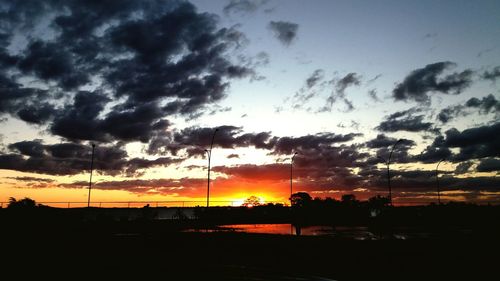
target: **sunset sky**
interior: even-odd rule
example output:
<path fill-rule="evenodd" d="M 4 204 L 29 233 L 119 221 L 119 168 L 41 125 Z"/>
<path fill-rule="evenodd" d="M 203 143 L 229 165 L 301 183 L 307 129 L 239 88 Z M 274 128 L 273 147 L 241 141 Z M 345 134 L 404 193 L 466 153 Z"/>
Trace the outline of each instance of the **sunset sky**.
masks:
<path fill-rule="evenodd" d="M 290 194 L 290 158 L 297 151 L 293 167 L 293 191 L 306 191 L 313 197 L 340 197 L 344 194 L 354 194 L 361 199 L 387 194 L 386 166 L 378 156 L 387 159 L 393 144 L 401 138 L 390 160 L 394 202 L 436 202 L 436 166 L 440 159 L 440 184 L 443 199 L 479 202 L 500 202 L 500 1 L 295 1 L 291 0 L 155 1 L 120 0 L 90 1 L 69 0 L 25 1 L 0 0 L 0 203 L 12 198 L 29 197 L 39 202 L 87 202 L 92 142 L 96 144 L 92 196 L 92 201 L 206 201 L 207 158 L 204 150 L 209 148 L 214 130 L 218 127 L 212 152 L 211 199 L 238 202 L 254 194 L 266 201 L 286 202 Z"/>

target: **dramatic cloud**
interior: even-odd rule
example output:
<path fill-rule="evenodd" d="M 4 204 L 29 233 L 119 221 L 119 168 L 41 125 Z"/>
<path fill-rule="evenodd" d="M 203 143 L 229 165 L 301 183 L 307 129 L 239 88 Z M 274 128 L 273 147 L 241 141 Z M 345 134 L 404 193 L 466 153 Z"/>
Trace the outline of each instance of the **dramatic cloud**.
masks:
<path fill-rule="evenodd" d="M 416 156 L 414 160 L 425 162 L 425 163 L 436 162 L 444 158 L 449 161 L 459 162 L 488 157 L 500 157 L 500 136 L 498 133 L 500 129 L 500 123 L 493 124 L 464 130 L 461 132 L 454 128 L 446 131 L 444 136 L 438 136 L 431 145 L 426 148 L 421 154 Z M 459 148 L 459 153 L 452 153 L 450 148 Z"/>
<path fill-rule="evenodd" d="M 269 28 L 274 34 L 277 39 L 286 46 L 290 45 L 295 39 L 297 37 L 297 33 L 299 25 L 294 23 L 282 21 L 271 21 L 268 26 Z"/>
<path fill-rule="evenodd" d="M 279 164 L 257 165 L 245 164 L 247 165 L 241 165 L 230 167 L 223 166 L 219 166 L 213 167 L 213 172 L 218 172 L 237 177 L 259 181 L 266 180 L 286 180 L 290 178 L 289 169 L 289 165 L 285 164 Z"/>
<path fill-rule="evenodd" d="M 470 168 L 473 164 L 473 162 L 471 161 L 466 161 L 468 162 L 463 162 L 458 164 L 455 169 L 454 173 L 458 175 L 468 173 Z"/>
<path fill-rule="evenodd" d="M 469 107 L 478 108 L 480 113 L 485 114 L 492 112 L 500 112 L 500 101 L 499 101 L 491 94 L 487 96 L 482 98 L 481 100 L 475 97 L 470 99 L 466 102 L 466 106 Z"/>
<path fill-rule="evenodd" d="M 460 148 L 460 152 L 454 157 L 456 161 L 461 161 L 486 157 L 500 157 L 500 134 L 498 134 L 500 127 L 500 123 L 496 123 L 489 126 L 488 125 L 474 128 L 467 129 L 461 132 L 454 128 L 445 132 L 446 136 L 445 144 L 449 147 L 455 147 Z"/>
<path fill-rule="evenodd" d="M 78 143 L 63 143 L 47 145 L 38 140 L 32 141 L 24 141 L 11 144 L 7 147 L 12 151 L 8 154 L 0 154 L 0 169 L 7 169 L 25 172 L 31 172 L 54 175 L 73 175 L 89 171 L 92 148 Z M 143 158 L 132 158 L 128 157 L 127 152 L 119 147 L 97 145 L 95 149 L 94 164 L 94 168 L 97 173 L 112 175 L 116 175 L 121 174 L 129 176 L 135 176 L 141 173 L 140 171 L 149 168 L 159 166 L 166 166 L 179 163 L 183 159 L 178 159 L 166 157 L 162 157 L 151 160 Z"/>
<path fill-rule="evenodd" d="M 394 191 L 419 191 L 423 192 L 428 191 L 434 191 L 436 182 L 435 175 L 436 177 L 435 171 L 428 170 L 428 171 L 417 171 L 393 171 L 393 177 L 391 180 L 391 185 Z M 492 191 L 499 192 L 500 178 L 490 177 L 477 177 L 461 178 L 443 175 L 440 178 L 439 182 L 441 191 L 451 190 L 470 191 L 477 192 L 478 190 L 487 191 Z M 439 174 L 443 174 L 442 170 Z"/>
<path fill-rule="evenodd" d="M 202 156 L 206 154 L 204 150 L 210 147 L 213 135 L 214 142 L 213 143 L 214 147 L 228 148 L 247 147 L 252 146 L 258 149 L 270 149 L 274 144 L 277 138 L 271 136 L 270 132 L 250 133 L 243 133 L 242 127 L 228 126 L 220 126 L 216 128 L 211 128 L 189 127 L 173 134 L 167 138 L 158 142 L 159 145 L 163 145 L 169 152 L 175 155 L 181 150 L 185 150 L 189 156 Z M 151 150 L 160 149 L 159 147 L 150 147 Z M 214 133 L 217 128 L 217 131 L 214 137 Z"/>
<path fill-rule="evenodd" d="M 139 179 L 116 181 L 101 181 L 93 184 L 93 189 L 110 190 L 121 190 L 141 194 L 151 194 L 172 195 L 176 196 L 180 193 L 185 196 L 197 196 L 197 189 L 201 187 L 205 187 L 206 179 L 198 178 L 182 178 L 180 179 L 153 179 L 147 180 L 143 179 Z M 69 188 L 85 188 L 89 182 L 79 181 L 67 184 L 59 184 L 60 187 Z"/>
<path fill-rule="evenodd" d="M 22 177 L 7 177 L 7 179 L 12 179 L 17 181 L 28 182 L 36 182 L 51 183 L 55 181 L 56 180 L 51 179 L 35 177 L 24 176 Z"/>
<path fill-rule="evenodd" d="M 434 128 L 434 124 L 430 122 L 423 122 L 424 115 L 412 115 L 416 112 L 418 112 L 421 110 L 407 110 L 405 111 L 396 112 L 390 115 L 375 128 L 378 130 L 384 132 L 388 132 L 407 131 L 411 132 L 430 131 L 438 134 L 439 130 Z"/>
<path fill-rule="evenodd" d="M 191 3 L 184 1 L 113 1 L 90 3 L 83 1 L 46 1 L 42 3 L 30 2 L 21 5 L 17 1 L 2 3 L 0 46 L 0 114 L 9 114 L 31 124 L 43 125 L 47 123 L 51 133 L 73 141 L 82 140 L 97 140 L 102 142 L 125 141 L 138 141 L 146 143 L 159 135 L 163 135 L 168 125 L 167 116 L 178 115 L 193 118 L 206 111 L 208 106 L 224 98 L 231 79 L 257 75 L 253 69 L 233 63 L 231 51 L 241 47 L 245 37 L 236 27 L 218 29 L 216 16 L 206 13 L 199 13 Z M 25 46 L 17 41 L 26 41 Z"/>
<path fill-rule="evenodd" d="M 309 135 L 298 137 L 280 137 L 272 136 L 270 132 L 250 133 L 244 133 L 241 127 L 229 126 L 219 126 L 215 135 L 213 145 L 216 147 L 225 148 L 252 147 L 269 150 L 275 155 L 288 155 L 297 151 L 301 151 L 305 152 L 330 146 L 337 143 L 342 143 L 350 141 L 362 134 L 352 133 L 343 135 L 332 133 L 320 133 L 313 135 Z M 189 127 L 173 134 L 171 144 L 166 148 L 174 154 L 181 150 L 185 149 L 189 156 L 199 155 L 200 156 L 205 155 L 204 149 L 209 148 L 216 128 Z"/>
<path fill-rule="evenodd" d="M 382 134 L 378 134 L 376 138 L 366 142 L 366 146 L 370 148 L 385 148 L 393 146 L 398 140 L 394 138 L 388 137 L 386 135 Z M 410 147 L 416 145 L 415 141 L 404 139 L 403 140 L 399 142 L 399 147 L 403 146 Z"/>
<path fill-rule="evenodd" d="M 447 107 L 441 110 L 437 117 L 442 123 L 446 123 L 455 118 L 460 116 L 463 117 L 472 114 L 472 112 L 466 110 L 468 109 L 475 108 L 479 109 L 478 114 L 484 114 L 493 113 L 500 114 L 500 102 L 491 94 L 487 96 L 480 99 L 474 97 L 468 100 L 464 105 L 460 104 Z"/>
<path fill-rule="evenodd" d="M 314 135 L 309 135 L 298 137 L 282 137 L 276 140 L 272 148 L 273 154 L 282 155 L 290 155 L 298 151 L 299 153 L 301 152 L 305 155 L 308 151 L 315 150 L 319 150 L 326 147 L 330 147 L 336 143 L 341 143 L 351 141 L 356 137 L 362 134 L 352 133 L 344 135 L 331 133 L 319 133 Z"/>
<path fill-rule="evenodd" d="M 500 172 L 500 159 L 491 158 L 487 158 L 482 160 L 481 161 L 477 167 L 476 170 L 479 172 Z"/>
<path fill-rule="evenodd" d="M 413 100 L 422 103 L 430 101 L 429 93 L 434 92 L 438 92 L 446 94 L 459 94 L 472 83 L 472 76 L 473 72 L 470 70 L 465 70 L 459 73 L 457 72 L 442 77 L 444 71 L 456 65 L 451 62 L 446 61 L 427 65 L 423 68 L 417 69 L 413 71 L 406 77 L 402 83 L 399 83 L 393 91 L 393 96 L 395 100 Z"/>
<path fill-rule="evenodd" d="M 447 123 L 453 119 L 459 116 L 465 116 L 468 114 L 463 111 L 464 107 L 463 105 L 457 105 L 453 106 L 450 106 L 441 110 L 437 116 L 437 119 L 443 123 Z"/>

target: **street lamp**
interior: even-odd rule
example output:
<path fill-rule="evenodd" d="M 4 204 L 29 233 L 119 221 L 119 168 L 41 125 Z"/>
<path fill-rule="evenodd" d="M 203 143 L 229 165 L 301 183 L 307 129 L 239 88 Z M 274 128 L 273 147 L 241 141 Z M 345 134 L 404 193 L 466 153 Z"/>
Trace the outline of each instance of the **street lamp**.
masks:
<path fill-rule="evenodd" d="M 397 144 L 403 141 L 403 139 L 399 139 L 394 144 L 391 150 L 388 160 L 386 161 L 383 157 L 379 156 L 377 157 L 383 160 L 386 163 L 387 167 L 387 176 L 388 182 L 389 198 L 390 206 L 392 206 L 392 191 L 390 181 L 390 161 L 394 150 Z"/>
<path fill-rule="evenodd" d="M 438 172 L 438 168 L 441 162 L 445 160 L 446 159 L 441 159 L 438 163 L 436 167 L 436 179 L 437 189 L 438 205 L 442 204 L 441 203 L 440 200 L 440 196 L 439 181 Z"/>
<path fill-rule="evenodd" d="M 293 164 L 294 158 L 298 153 L 299 152 L 295 152 L 291 158 L 290 167 L 290 207 L 292 204 L 292 182 L 293 176 L 292 178 L 293 174 Z"/>
<path fill-rule="evenodd" d="M 88 207 L 90 207 L 90 197 L 91 195 L 92 179 L 93 166 L 94 156 L 95 145 L 96 144 L 92 143 L 92 154 L 91 158 L 90 175 L 89 184 L 88 201 Z"/>
<path fill-rule="evenodd" d="M 207 185 L 207 209 L 209 206 L 210 188 L 210 172 L 211 156 L 213 144 L 216 132 L 218 131 L 218 128 L 216 128 L 213 133 L 211 142 L 210 149 L 209 150 L 205 149 L 206 154 L 207 152 L 208 158 L 208 168 Z"/>

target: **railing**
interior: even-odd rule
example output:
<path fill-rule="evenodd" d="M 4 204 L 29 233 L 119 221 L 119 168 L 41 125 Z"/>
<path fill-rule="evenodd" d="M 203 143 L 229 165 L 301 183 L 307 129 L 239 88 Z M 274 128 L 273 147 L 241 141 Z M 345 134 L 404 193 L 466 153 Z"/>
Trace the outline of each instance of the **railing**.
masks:
<path fill-rule="evenodd" d="M 96 208 L 141 208 L 146 206 L 153 207 L 195 207 L 199 206 L 202 207 L 206 206 L 206 201 L 189 201 L 184 201 L 113 201 L 91 202 L 89 206 Z M 80 208 L 87 207 L 88 202 L 84 201 L 53 201 L 49 202 L 35 202 L 38 204 L 60 208 Z M 423 206 L 437 203 L 432 201 L 425 202 L 421 201 L 401 201 L 399 202 L 393 202 L 393 205 L 398 207 L 409 206 Z M 212 207 L 229 206 L 236 207 L 241 205 L 241 201 L 210 201 L 210 206 Z M 472 202 L 468 201 L 463 203 L 468 203 L 480 205 L 500 205 L 500 202 L 496 201 L 484 201 Z M 265 202 L 262 204 L 282 204 L 285 206 L 289 206 L 289 204 L 285 202 Z M 0 208 L 5 208 L 8 206 L 9 202 L 0 202 Z M 442 204 L 446 204 L 449 202 L 442 202 Z M 462 201 L 452 201 L 457 203 Z"/>
<path fill-rule="evenodd" d="M 153 207 L 195 207 L 199 206 L 202 207 L 206 206 L 206 201 L 105 201 L 101 202 L 90 202 L 90 207 L 105 208 L 141 208 L 146 206 Z M 84 201 L 62 201 L 40 202 L 37 201 L 36 204 L 39 204 L 52 207 L 65 208 L 78 208 L 87 207 L 88 202 Z M 210 207 L 221 206 L 231 206 L 235 207 L 241 205 L 241 201 L 210 201 Z M 0 202 L 0 209 L 8 206 L 9 202 Z M 283 202 L 265 202 L 264 204 L 272 203 L 275 204 L 283 204 Z"/>

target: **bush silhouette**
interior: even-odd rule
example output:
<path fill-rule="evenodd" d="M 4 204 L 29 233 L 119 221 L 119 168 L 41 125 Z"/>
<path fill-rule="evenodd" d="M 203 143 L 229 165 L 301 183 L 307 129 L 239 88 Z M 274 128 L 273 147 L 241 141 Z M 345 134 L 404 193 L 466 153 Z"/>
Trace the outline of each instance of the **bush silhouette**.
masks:
<path fill-rule="evenodd" d="M 247 207 L 251 207 L 260 206 L 261 205 L 260 198 L 259 198 L 256 196 L 251 196 L 247 198 L 242 205 L 243 206 Z"/>
<path fill-rule="evenodd" d="M 14 197 L 10 197 L 9 200 L 8 209 L 29 209 L 37 207 L 35 200 L 31 199 L 32 198 L 25 197 L 25 198 L 20 200 L 16 200 Z"/>

